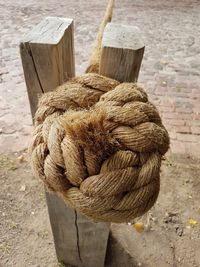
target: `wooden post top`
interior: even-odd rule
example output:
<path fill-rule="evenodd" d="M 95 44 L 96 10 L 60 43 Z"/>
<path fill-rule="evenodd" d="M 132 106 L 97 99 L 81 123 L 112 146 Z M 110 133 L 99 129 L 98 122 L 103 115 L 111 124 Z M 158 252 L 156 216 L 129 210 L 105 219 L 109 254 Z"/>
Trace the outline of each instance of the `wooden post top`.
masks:
<path fill-rule="evenodd" d="M 137 50 L 145 47 L 144 42 L 141 36 L 142 36 L 140 31 L 138 27 L 134 26 L 125 25 L 116 23 L 108 23 L 105 29 L 102 42 L 102 47 L 110 47 L 124 49 L 125 49 Z"/>
<path fill-rule="evenodd" d="M 113 78 L 121 82 L 137 82 L 138 77 L 141 64 L 145 48 L 143 40 L 140 31 L 138 27 L 120 24 L 114 23 L 108 23 L 105 29 L 102 41 L 102 45 L 100 65 L 100 74 L 108 77 Z"/>
<path fill-rule="evenodd" d="M 33 118 L 37 107 L 37 105 L 39 96 L 46 92 L 51 91 L 71 78 L 75 76 L 74 40 L 73 20 L 69 18 L 47 17 L 26 34 L 20 44 L 20 51 L 24 72 L 30 103 Z"/>
<path fill-rule="evenodd" d="M 23 43 L 30 42 L 28 43 L 47 44 L 49 45 L 54 44 L 58 44 L 63 36 L 66 30 L 70 27 L 73 22 L 73 19 L 69 18 L 51 17 L 46 17 L 27 34 L 24 37 L 22 41 Z"/>

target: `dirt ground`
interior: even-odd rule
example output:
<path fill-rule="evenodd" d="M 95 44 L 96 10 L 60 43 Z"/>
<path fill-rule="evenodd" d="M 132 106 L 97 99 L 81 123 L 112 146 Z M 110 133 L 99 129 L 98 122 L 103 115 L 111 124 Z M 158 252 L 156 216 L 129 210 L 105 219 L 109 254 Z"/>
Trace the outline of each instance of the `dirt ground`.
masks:
<path fill-rule="evenodd" d="M 123 224 L 119 225 L 113 224 L 111 228 L 111 233 L 109 241 L 106 262 L 106 267 L 134 267 L 138 266 L 151 267 L 159 266 L 162 267 L 200 267 L 200 231 L 199 227 L 200 219 L 200 182 L 199 178 L 200 174 L 200 167 L 199 162 L 188 158 L 187 159 L 170 157 L 163 162 L 161 178 L 161 191 L 157 202 L 153 209 L 145 217 L 141 219 L 145 227 L 145 231 L 138 233 L 132 225 Z M 43 187 L 42 183 L 33 177 L 25 155 L 16 154 L 11 156 L 0 155 L 0 178 L 1 182 L 0 193 L 0 266 L 3 267 L 54 267 L 59 266 L 57 262 L 54 247 L 48 216 Z"/>

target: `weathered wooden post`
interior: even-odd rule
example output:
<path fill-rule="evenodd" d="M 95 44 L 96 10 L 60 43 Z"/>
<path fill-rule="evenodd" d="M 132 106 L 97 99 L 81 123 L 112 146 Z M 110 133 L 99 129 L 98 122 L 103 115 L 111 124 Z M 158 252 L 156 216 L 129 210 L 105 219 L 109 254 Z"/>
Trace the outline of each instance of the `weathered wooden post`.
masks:
<path fill-rule="evenodd" d="M 75 75 L 73 37 L 73 23 L 72 19 L 54 18 L 48 18 L 45 19 L 30 32 L 20 44 L 21 56 L 30 104 L 33 118 L 37 106 L 38 98 L 41 94 L 55 89 L 56 87 Z M 50 193 L 46 193 L 49 215 L 53 234 L 58 261 L 75 266 L 90 267 L 103 267 L 105 258 L 109 231 L 109 223 L 95 223 L 85 217 L 78 212 L 67 207 L 64 203 L 56 194 Z M 102 45 L 102 53 L 100 65 L 100 74 L 114 78 L 123 81 L 136 81 L 138 76 L 144 50 L 144 45 L 142 41 L 138 30 L 134 27 L 114 24 L 110 22 L 105 29 Z"/>
<path fill-rule="evenodd" d="M 144 43 L 141 37 L 140 31 L 138 27 L 125 25 L 114 23 L 108 23 L 105 29 L 102 42 L 102 50 L 100 64 L 100 74 L 118 80 L 122 82 L 137 82 L 138 77 L 141 64 L 144 52 Z"/>
<path fill-rule="evenodd" d="M 59 85 L 66 81 L 70 78 L 75 76 L 74 47 L 74 31 L 73 20 L 55 17 L 47 17 L 27 34 L 22 41 L 20 45 L 20 51 L 24 72 L 30 104 L 32 116 L 34 117 L 38 101 L 38 96 L 44 93 L 55 89 Z"/>

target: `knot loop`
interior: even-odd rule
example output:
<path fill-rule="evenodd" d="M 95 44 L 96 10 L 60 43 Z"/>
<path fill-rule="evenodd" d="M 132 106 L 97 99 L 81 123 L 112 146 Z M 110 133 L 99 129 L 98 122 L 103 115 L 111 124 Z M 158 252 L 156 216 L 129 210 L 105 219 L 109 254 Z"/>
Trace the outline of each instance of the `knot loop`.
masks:
<path fill-rule="evenodd" d="M 143 89 L 134 83 L 120 83 L 112 79 L 93 73 L 89 73 L 72 79 L 52 92 L 48 92 L 41 97 L 35 117 L 35 128 L 30 149 L 32 166 L 35 175 L 42 179 L 49 189 L 58 193 L 64 200 L 67 205 L 98 221 L 127 222 L 143 214 L 151 208 L 156 201 L 159 191 L 161 158 L 169 148 L 169 139 L 168 134 L 162 123 L 157 110 L 148 100 L 147 95 Z"/>

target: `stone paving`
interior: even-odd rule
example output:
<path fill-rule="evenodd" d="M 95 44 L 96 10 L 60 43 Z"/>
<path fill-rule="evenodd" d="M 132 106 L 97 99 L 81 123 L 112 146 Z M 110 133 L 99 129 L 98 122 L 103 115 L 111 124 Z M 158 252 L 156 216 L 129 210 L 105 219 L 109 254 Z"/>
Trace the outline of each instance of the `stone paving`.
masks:
<path fill-rule="evenodd" d="M 191 155 L 199 158 L 200 144 L 200 29 L 200 2 L 193 0 L 143 0 L 137 1 L 127 0 L 121 1 L 117 0 L 114 12 L 113 21 L 138 26 L 142 31 L 146 45 L 145 54 L 140 73 L 139 82 L 143 84 L 147 91 L 151 100 L 155 103 L 161 113 L 164 122 L 170 133 L 171 141 L 171 152 Z M 0 21 L 0 152 L 5 153 L 19 151 L 25 149 L 30 139 L 32 124 L 29 106 L 18 47 L 23 35 L 46 16 L 55 16 L 70 17 L 75 19 L 75 41 L 77 74 L 83 73 L 86 67 L 92 45 L 105 9 L 106 1 L 79 0 L 75 1 L 69 0 L 62 1 L 50 0 L 28 0 L 8 0 L 4 2 L 1 0 L 0 9 L 1 16 Z"/>

